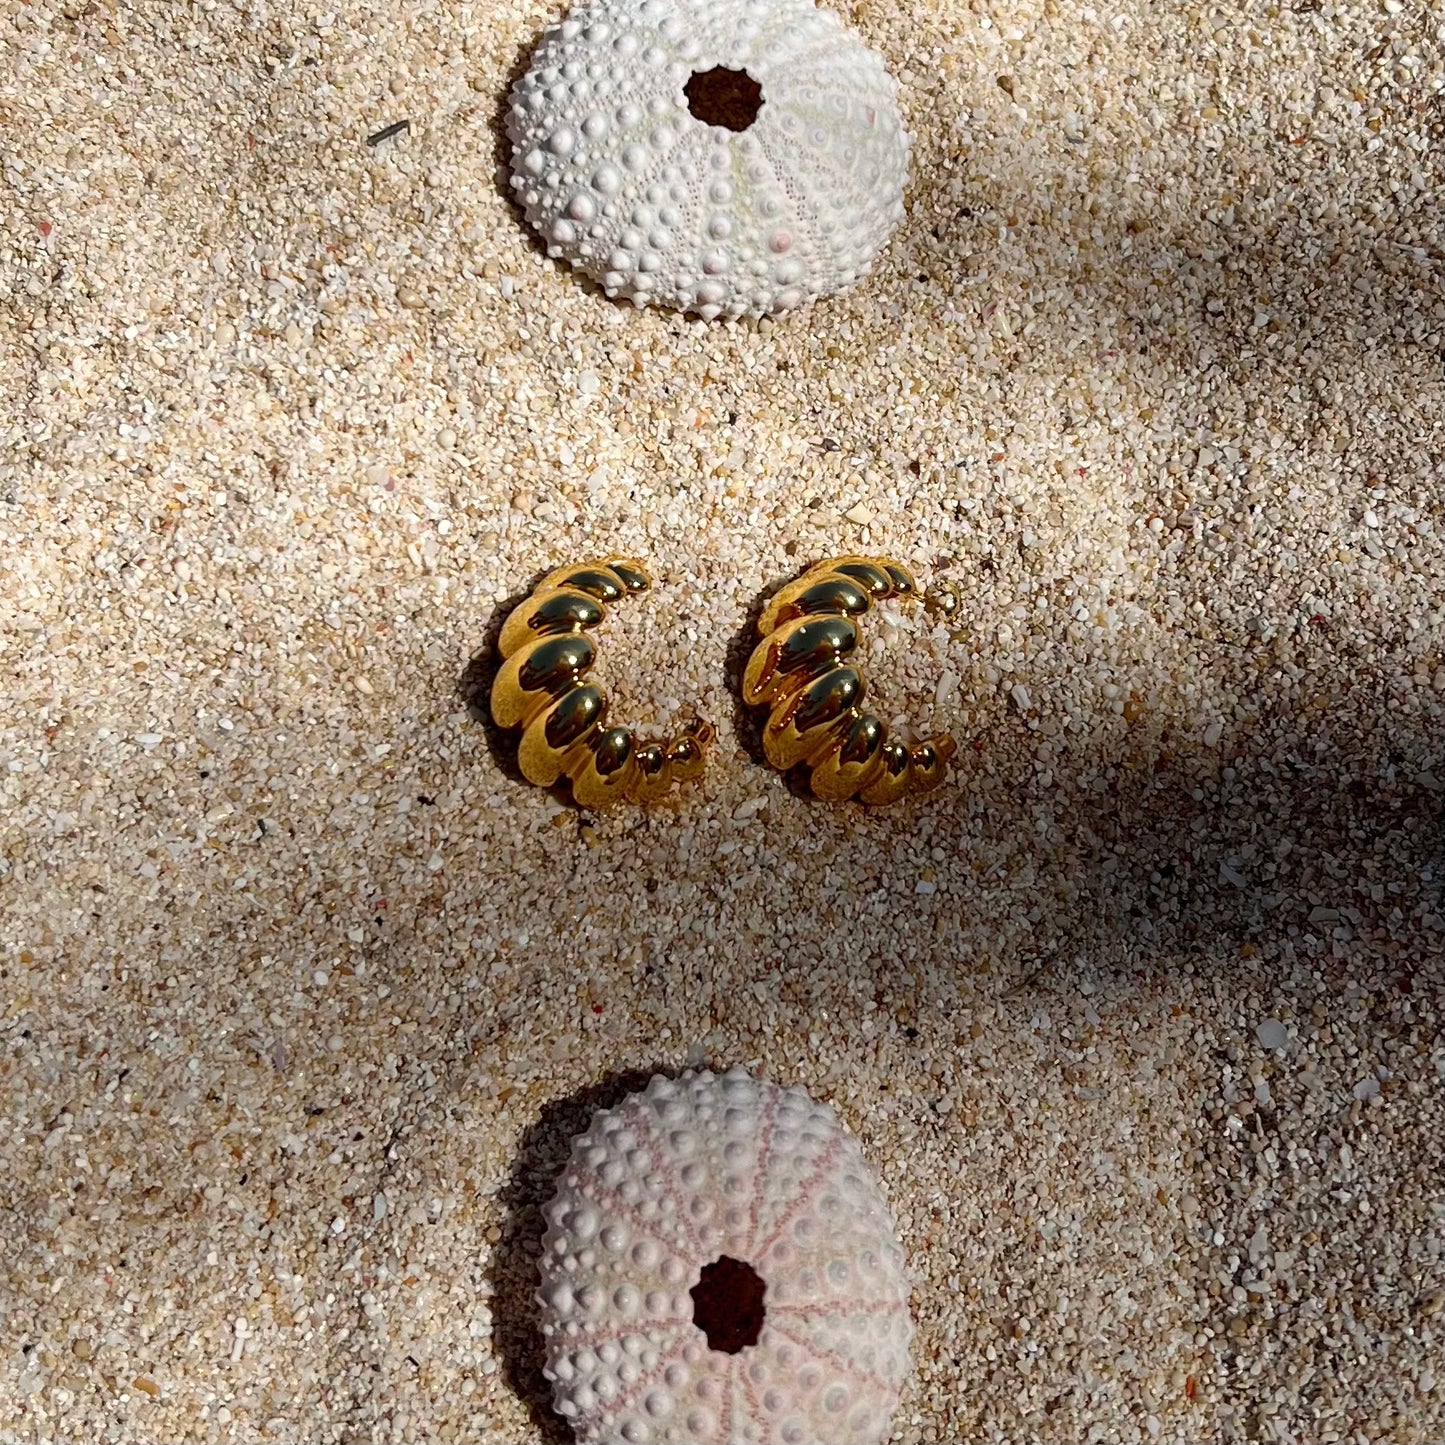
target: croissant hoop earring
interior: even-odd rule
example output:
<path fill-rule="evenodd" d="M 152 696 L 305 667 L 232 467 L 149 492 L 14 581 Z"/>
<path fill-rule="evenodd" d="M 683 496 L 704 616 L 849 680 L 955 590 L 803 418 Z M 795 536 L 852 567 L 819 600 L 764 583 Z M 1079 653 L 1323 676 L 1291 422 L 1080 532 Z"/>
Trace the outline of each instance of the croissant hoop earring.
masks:
<path fill-rule="evenodd" d="M 670 742 L 639 745 L 630 728 L 605 725 L 609 703 L 601 686 L 584 680 L 596 661 L 597 647 L 590 633 L 604 621 L 609 605 L 650 588 L 650 578 L 638 562 L 619 558 L 559 568 L 550 573 L 506 619 L 497 645 L 504 661 L 491 686 L 491 712 L 499 727 L 522 729 L 517 761 L 524 776 L 533 784 L 549 788 L 566 776 L 578 806 L 596 809 L 623 801 L 652 803 L 675 783 L 700 776 L 716 730 L 701 720 L 684 729 Z"/>
<path fill-rule="evenodd" d="M 909 793 L 931 790 L 941 783 L 957 747 L 952 737 L 944 733 L 910 747 L 888 738 L 886 723 L 860 708 L 867 687 L 859 664 L 849 660 L 860 640 L 858 620 L 876 600 L 917 595 L 917 584 L 908 570 L 893 561 L 849 556 L 825 560 L 771 597 L 758 622 L 760 637 L 744 672 L 743 699 L 750 706 L 770 709 L 763 731 L 764 754 L 774 767 L 784 771 L 803 765 L 810 770 L 811 791 L 822 800 L 842 801 L 855 797 L 872 805 L 888 804 Z"/>

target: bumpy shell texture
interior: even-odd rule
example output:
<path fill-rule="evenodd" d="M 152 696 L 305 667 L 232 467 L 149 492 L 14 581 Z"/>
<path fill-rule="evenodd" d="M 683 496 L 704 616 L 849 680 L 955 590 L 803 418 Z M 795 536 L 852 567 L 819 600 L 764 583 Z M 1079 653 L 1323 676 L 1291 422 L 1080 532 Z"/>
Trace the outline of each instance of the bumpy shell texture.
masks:
<path fill-rule="evenodd" d="M 550 255 L 564 257 L 598 281 L 608 294 L 695 312 L 707 319 L 780 312 L 848 288 L 865 275 L 902 216 L 910 146 L 896 103 L 897 86 L 882 62 L 832 11 L 815 8 L 811 0 L 595 0 L 546 31 L 528 71 L 514 87 L 508 121 L 514 168 L 512 181 L 528 220 L 547 242 Z M 694 79 L 716 71 L 742 73 L 762 104 L 742 130 L 757 102 L 723 123 L 711 123 Z"/>
<path fill-rule="evenodd" d="M 830 1111 L 798 1089 L 783 1089 L 735 1071 L 653 1079 L 645 1091 L 598 1115 L 580 1138 L 549 1207 L 538 1298 L 556 1407 L 583 1442 L 745 1442 L 811 1445 L 885 1441 L 907 1371 L 912 1333 L 904 1258 L 885 1202 L 859 1146 Z M 761 1302 L 736 1285 L 741 1274 L 761 1284 Z M 707 1279 L 725 1283 L 708 1298 Z"/>

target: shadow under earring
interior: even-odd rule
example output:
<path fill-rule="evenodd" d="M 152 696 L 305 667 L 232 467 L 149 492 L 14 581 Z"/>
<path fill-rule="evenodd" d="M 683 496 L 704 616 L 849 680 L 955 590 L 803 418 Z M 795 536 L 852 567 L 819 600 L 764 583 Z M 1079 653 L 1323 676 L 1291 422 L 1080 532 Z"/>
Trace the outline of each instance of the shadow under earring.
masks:
<path fill-rule="evenodd" d="M 745 704 L 770 709 L 763 731 L 763 749 L 770 764 L 783 772 L 801 766 L 809 770 L 811 791 L 822 800 L 841 801 L 856 797 L 866 804 L 885 805 L 909 793 L 929 791 L 941 783 L 957 747 L 951 735 L 941 734 L 911 746 L 889 738 L 885 722 L 860 708 L 867 687 L 859 664 L 851 660 L 861 636 L 857 621 L 876 600 L 917 594 L 917 584 L 907 569 L 890 560 L 845 556 L 822 561 L 770 598 L 757 624 L 760 637 L 742 678 Z"/>
<path fill-rule="evenodd" d="M 650 579 L 638 561 L 617 558 L 562 567 L 548 574 L 506 619 L 497 644 L 503 662 L 491 686 L 491 712 L 499 727 L 522 729 L 517 762 L 528 782 L 550 788 L 566 776 L 579 807 L 599 808 L 623 801 L 653 802 L 677 783 L 700 776 L 716 730 L 704 720 L 691 724 L 668 743 L 639 744 L 629 727 L 605 726 L 609 704 L 604 690 L 585 678 L 597 659 L 597 646 L 590 633 L 605 620 L 608 606 L 650 588 Z"/>

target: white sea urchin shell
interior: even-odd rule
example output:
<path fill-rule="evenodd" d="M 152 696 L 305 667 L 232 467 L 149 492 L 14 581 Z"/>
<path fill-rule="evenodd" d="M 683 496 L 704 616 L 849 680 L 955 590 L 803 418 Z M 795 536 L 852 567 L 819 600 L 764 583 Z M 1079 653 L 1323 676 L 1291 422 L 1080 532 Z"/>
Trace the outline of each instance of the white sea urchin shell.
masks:
<path fill-rule="evenodd" d="M 785 1090 L 734 1070 L 723 1076 L 689 1072 L 674 1080 L 659 1078 L 612 1110 L 601 1111 L 578 1140 L 546 1217 L 540 1301 L 555 1403 L 583 1442 L 748 1442 L 810 1445 L 884 1441 L 905 1378 L 912 1331 L 903 1253 L 893 1236 L 890 1214 L 860 1148 L 831 1111 L 795 1088 Z"/>
<path fill-rule="evenodd" d="M 897 85 L 880 60 L 835 14 L 806 0 L 595 0 L 545 32 L 528 71 L 514 87 L 508 119 L 514 166 L 512 182 L 529 221 L 548 243 L 549 255 L 564 257 L 601 283 L 608 294 L 697 312 L 706 319 L 778 312 L 847 288 L 864 276 L 902 216 L 910 144 L 896 104 Z M 745 115 L 715 125 L 701 118 L 696 78 L 719 72 L 752 91 Z"/>

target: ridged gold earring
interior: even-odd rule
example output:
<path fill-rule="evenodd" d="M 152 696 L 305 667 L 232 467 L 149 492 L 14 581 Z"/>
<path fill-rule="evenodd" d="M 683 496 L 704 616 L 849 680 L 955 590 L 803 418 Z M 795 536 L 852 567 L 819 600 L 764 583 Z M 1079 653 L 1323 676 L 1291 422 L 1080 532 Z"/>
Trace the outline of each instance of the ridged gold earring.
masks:
<path fill-rule="evenodd" d="M 758 622 L 760 640 L 748 661 L 743 680 L 743 700 L 750 706 L 768 706 L 769 714 L 763 729 L 764 754 L 774 767 L 784 771 L 803 765 L 810 769 L 811 792 L 821 799 L 840 802 L 856 796 L 866 804 L 887 804 L 911 792 L 927 791 L 940 785 L 957 747 L 952 737 L 943 733 L 910 747 L 888 738 L 886 724 L 860 708 L 867 687 L 860 666 L 848 660 L 860 638 L 857 621 L 876 600 L 916 595 L 917 585 L 909 570 L 890 560 L 847 556 L 825 560 L 771 597 Z"/>
<path fill-rule="evenodd" d="M 501 728 L 522 728 L 518 764 L 527 781 L 548 788 L 567 776 L 577 805 L 596 809 L 623 801 L 652 803 L 675 783 L 701 775 L 716 730 L 701 720 L 682 730 L 670 743 L 639 745 L 630 728 L 604 726 L 609 704 L 602 687 L 583 679 L 596 662 L 597 646 L 588 634 L 606 619 L 608 605 L 649 589 L 650 579 L 638 561 L 616 558 L 555 569 L 506 619 L 497 644 L 503 661 L 491 689 L 491 715 Z"/>

